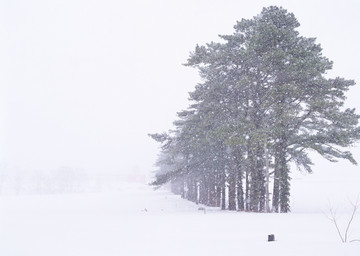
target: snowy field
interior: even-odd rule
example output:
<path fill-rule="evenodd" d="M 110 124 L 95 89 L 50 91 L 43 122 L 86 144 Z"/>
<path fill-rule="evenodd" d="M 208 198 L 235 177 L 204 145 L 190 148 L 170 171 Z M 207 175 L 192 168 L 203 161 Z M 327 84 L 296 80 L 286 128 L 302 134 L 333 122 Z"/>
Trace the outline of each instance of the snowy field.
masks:
<path fill-rule="evenodd" d="M 124 183 L 117 193 L 63 195 L 0 196 L 0 256 L 69 256 L 146 255 L 252 255 L 337 255 L 360 255 L 360 242 L 341 243 L 334 227 L 322 212 L 295 212 L 288 214 L 261 214 L 220 211 L 216 209 L 198 210 L 199 206 L 184 200 L 164 190 L 154 191 L 147 186 L 135 183 L 131 184 Z M 350 237 L 360 239 L 360 215 L 353 224 Z M 275 234 L 276 242 L 267 242 L 267 234 Z M 341 220 L 346 220 L 346 213 L 341 213 Z"/>

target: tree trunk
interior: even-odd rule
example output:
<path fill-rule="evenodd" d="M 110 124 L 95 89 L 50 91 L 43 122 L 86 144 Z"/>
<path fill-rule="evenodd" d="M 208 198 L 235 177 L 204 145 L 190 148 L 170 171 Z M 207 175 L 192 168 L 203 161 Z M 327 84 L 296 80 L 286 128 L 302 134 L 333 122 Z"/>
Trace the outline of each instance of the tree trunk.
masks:
<path fill-rule="evenodd" d="M 285 149 L 283 148 L 281 152 L 280 159 L 281 166 L 280 171 L 280 177 L 279 181 L 280 189 L 280 198 L 279 196 L 280 204 L 280 212 L 285 213 L 289 212 L 290 210 L 290 182 L 289 169 L 287 164 L 286 157 Z"/>
<path fill-rule="evenodd" d="M 236 210 L 236 179 L 235 170 L 231 169 L 229 175 L 229 208 L 227 209 L 232 210 Z"/>
<path fill-rule="evenodd" d="M 216 186 L 216 207 L 220 207 L 221 205 L 221 197 L 222 191 L 220 186 Z"/>
<path fill-rule="evenodd" d="M 266 181 L 265 182 L 265 210 L 266 212 L 270 212 L 270 204 L 269 206 L 270 201 L 269 184 L 270 180 L 269 159 L 267 147 L 267 143 L 266 142 L 264 147 L 265 159 L 266 164 L 265 173 L 265 177 Z"/>
<path fill-rule="evenodd" d="M 217 197 L 216 184 L 215 186 L 216 182 L 215 176 L 212 176 L 212 177 L 209 182 L 209 206 L 216 207 L 217 205 Z"/>
<path fill-rule="evenodd" d="M 286 159 L 286 142 L 284 136 L 279 139 L 279 141 L 275 147 L 275 160 L 274 181 L 273 204 L 273 212 L 281 212 L 285 213 L 290 211 L 290 181 L 289 170 Z"/>
<path fill-rule="evenodd" d="M 274 177 L 273 195 L 272 202 L 272 212 L 279 212 L 279 206 L 280 188 L 280 181 L 279 183 L 280 175 L 280 171 L 279 154 L 279 150 L 277 144 L 275 147 L 275 158 Z"/>
<path fill-rule="evenodd" d="M 258 147 L 256 144 L 257 148 L 256 149 L 255 154 L 250 156 L 251 185 L 250 198 L 250 205 L 251 211 L 256 212 L 260 212 L 264 211 L 265 205 L 265 190 L 264 167 L 264 163 L 262 159 L 263 157 L 263 152 L 262 148 Z"/>
<path fill-rule="evenodd" d="M 242 170 L 240 169 L 238 170 L 237 187 L 237 194 L 238 206 L 238 210 L 243 211 L 244 211 L 244 194 L 243 187 L 242 174 Z"/>
<path fill-rule="evenodd" d="M 247 168 L 245 176 L 246 180 L 246 184 L 245 197 L 245 201 L 246 211 L 250 211 L 250 187 L 249 174 L 250 172 L 248 168 Z"/>
<path fill-rule="evenodd" d="M 225 186 L 222 186 L 221 189 L 221 210 L 225 210 L 226 208 L 226 201 L 225 197 L 226 195 L 225 190 Z"/>

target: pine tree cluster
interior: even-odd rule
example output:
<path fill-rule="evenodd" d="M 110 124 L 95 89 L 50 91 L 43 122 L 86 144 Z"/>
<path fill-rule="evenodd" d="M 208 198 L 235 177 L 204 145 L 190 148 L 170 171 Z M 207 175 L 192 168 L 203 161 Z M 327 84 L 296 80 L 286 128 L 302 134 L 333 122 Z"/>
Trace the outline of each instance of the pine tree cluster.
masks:
<path fill-rule="evenodd" d="M 186 110 L 178 113 L 179 119 L 173 123 L 177 128 L 167 133 L 149 135 L 161 144 L 161 153 L 157 163 L 159 167 L 153 185 L 158 186 L 171 181 L 172 191 L 192 201 L 210 206 L 215 206 L 223 209 L 258 212 L 288 212 L 290 208 L 290 161 L 300 169 L 311 173 L 312 162 L 309 156 L 309 151 L 314 151 L 331 161 L 346 159 L 356 164 L 352 154 L 345 149 L 360 139 L 359 118 L 354 109 L 344 108 L 345 93 L 355 82 L 341 78 L 330 79 L 325 77 L 327 71 L 332 68 L 332 62 L 322 55 L 322 49 L 315 39 L 300 36 L 297 30 L 299 23 L 293 14 L 280 7 L 273 6 L 263 9 L 261 13 L 251 19 L 243 19 L 234 26 L 235 32 L 231 35 L 221 35 L 222 43 L 212 42 L 203 46 L 197 46 L 185 65 L 198 69 L 202 81 L 190 94 L 191 106 Z"/>

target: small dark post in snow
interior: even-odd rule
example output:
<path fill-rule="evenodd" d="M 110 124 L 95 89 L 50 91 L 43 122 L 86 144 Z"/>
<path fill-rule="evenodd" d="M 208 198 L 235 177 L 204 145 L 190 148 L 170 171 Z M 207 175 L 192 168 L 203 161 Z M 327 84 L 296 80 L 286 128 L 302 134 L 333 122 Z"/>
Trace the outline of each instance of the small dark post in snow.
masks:
<path fill-rule="evenodd" d="M 206 214 L 206 208 L 202 207 L 199 207 L 198 210 L 203 210 L 204 214 Z"/>
<path fill-rule="evenodd" d="M 275 241 L 275 235 L 274 234 L 270 234 L 269 236 L 268 234 L 268 242 Z"/>

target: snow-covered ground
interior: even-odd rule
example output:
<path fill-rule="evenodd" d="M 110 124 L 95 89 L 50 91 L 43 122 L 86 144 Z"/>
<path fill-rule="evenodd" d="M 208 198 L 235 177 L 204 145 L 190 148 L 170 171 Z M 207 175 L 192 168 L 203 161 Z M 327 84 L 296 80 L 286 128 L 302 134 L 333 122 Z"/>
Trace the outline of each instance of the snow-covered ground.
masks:
<path fill-rule="evenodd" d="M 360 255 L 360 242 L 341 243 L 334 227 L 321 212 L 295 212 L 288 214 L 262 214 L 231 212 L 224 212 L 216 209 L 198 210 L 199 206 L 184 200 L 164 190 L 154 191 L 146 185 L 123 183 L 117 193 L 61 195 L 0 196 L 0 256 L 87 256 L 134 255 L 255 255 L 335 255 Z M 354 222 L 350 234 L 351 239 L 360 239 L 360 215 Z M 267 242 L 267 234 L 275 234 L 276 242 Z M 348 217 L 345 213 L 341 213 L 343 221 Z"/>

